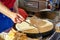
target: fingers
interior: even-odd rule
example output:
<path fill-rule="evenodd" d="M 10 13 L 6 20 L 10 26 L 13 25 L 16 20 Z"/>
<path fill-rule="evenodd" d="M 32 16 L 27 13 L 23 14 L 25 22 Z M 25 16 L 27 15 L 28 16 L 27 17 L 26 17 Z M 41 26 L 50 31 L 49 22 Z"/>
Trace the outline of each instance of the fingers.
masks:
<path fill-rule="evenodd" d="M 22 21 L 18 18 L 20 17 L 16 17 L 15 19 L 15 23 L 21 23 Z"/>
<path fill-rule="evenodd" d="M 19 17 L 19 20 L 24 21 L 26 19 L 19 14 L 16 15 Z"/>
<path fill-rule="evenodd" d="M 15 23 L 20 23 L 25 20 L 22 16 L 18 14 L 16 18 L 15 19 Z"/>

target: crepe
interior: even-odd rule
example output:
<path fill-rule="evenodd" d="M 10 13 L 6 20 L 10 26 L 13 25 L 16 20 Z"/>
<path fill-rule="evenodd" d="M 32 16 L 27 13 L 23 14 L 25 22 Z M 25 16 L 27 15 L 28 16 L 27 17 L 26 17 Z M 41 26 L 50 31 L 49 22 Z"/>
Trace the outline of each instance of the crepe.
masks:
<path fill-rule="evenodd" d="M 53 29 L 53 23 L 45 19 L 39 19 L 35 17 L 37 16 L 35 16 L 31 18 L 30 21 L 31 24 L 36 25 L 36 26 L 38 29 L 40 33 L 48 32 L 49 31 Z"/>
<path fill-rule="evenodd" d="M 32 25 L 31 25 L 29 24 L 25 22 L 23 22 L 20 24 L 21 23 L 16 24 L 16 28 L 20 31 L 27 33 L 40 33 L 38 32 L 43 33 L 44 33 L 49 31 L 53 29 L 54 27 L 53 28 L 53 23 L 45 19 L 39 19 L 35 16 L 28 20 L 29 23 L 31 23 Z M 33 25 L 34 25 L 37 27 L 31 26 Z"/>
<path fill-rule="evenodd" d="M 16 27 L 18 31 L 21 31 L 27 33 L 39 33 L 38 29 L 31 25 L 25 22 L 20 23 L 22 24 L 18 23 L 17 22 Z"/>
<path fill-rule="evenodd" d="M 39 25 L 37 26 L 41 34 L 42 33 L 47 32 L 53 29 L 53 23 L 48 21 L 49 20 L 41 20 L 45 22 L 45 24 L 41 26 L 42 25 Z M 41 24 L 41 23 L 40 22 L 40 24 Z"/>

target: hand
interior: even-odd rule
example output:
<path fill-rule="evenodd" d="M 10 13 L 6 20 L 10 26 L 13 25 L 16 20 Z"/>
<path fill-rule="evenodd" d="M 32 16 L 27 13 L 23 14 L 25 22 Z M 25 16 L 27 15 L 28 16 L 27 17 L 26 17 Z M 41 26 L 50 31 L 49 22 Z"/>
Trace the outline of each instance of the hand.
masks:
<path fill-rule="evenodd" d="M 16 22 L 19 23 L 24 21 L 26 19 L 24 17 L 19 14 L 18 13 L 15 19 Z"/>
<path fill-rule="evenodd" d="M 20 23 L 25 20 L 20 14 L 16 13 L 12 13 L 10 18 L 12 19 L 14 23 Z"/>

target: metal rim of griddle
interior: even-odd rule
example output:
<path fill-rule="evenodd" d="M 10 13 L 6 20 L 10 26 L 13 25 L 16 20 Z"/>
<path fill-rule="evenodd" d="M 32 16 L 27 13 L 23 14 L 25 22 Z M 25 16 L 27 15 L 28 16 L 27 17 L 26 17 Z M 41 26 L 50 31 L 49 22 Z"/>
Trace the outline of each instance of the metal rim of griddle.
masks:
<path fill-rule="evenodd" d="M 44 38 L 48 36 L 51 36 L 55 31 L 54 27 L 52 30 L 51 30 L 44 33 L 25 33 L 21 31 L 19 31 L 17 30 L 15 26 L 17 24 L 15 24 L 13 28 L 15 28 L 13 29 L 21 33 L 22 33 L 26 34 L 28 37 L 33 38 L 38 38 L 42 36 Z"/>

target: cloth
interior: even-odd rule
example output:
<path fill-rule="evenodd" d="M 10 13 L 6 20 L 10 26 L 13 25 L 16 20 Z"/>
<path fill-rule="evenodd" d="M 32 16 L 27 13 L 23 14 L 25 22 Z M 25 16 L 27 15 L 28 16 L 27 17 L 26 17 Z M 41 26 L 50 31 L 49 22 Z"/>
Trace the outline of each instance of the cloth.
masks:
<path fill-rule="evenodd" d="M 13 28 L 14 23 L 10 18 L 1 13 L 0 14 L 0 33 L 6 30 L 11 28 L 12 26 Z"/>
<path fill-rule="evenodd" d="M 25 10 L 24 10 L 20 8 L 18 8 L 18 11 L 21 16 L 26 19 L 28 16 L 28 15 Z"/>
<path fill-rule="evenodd" d="M 0 0 L 3 4 L 9 8 L 12 8 L 14 6 L 14 2 L 17 0 Z"/>
<path fill-rule="evenodd" d="M 0 14 L 0 33 L 4 31 L 11 28 L 14 24 L 14 23 L 10 18 L 6 16 L 1 13 Z M 14 4 L 14 2 L 17 0 L 0 0 L 6 7 L 11 8 L 13 8 Z M 10 30 L 6 31 L 8 32 Z M 12 10 L 14 9 L 10 9 Z"/>

